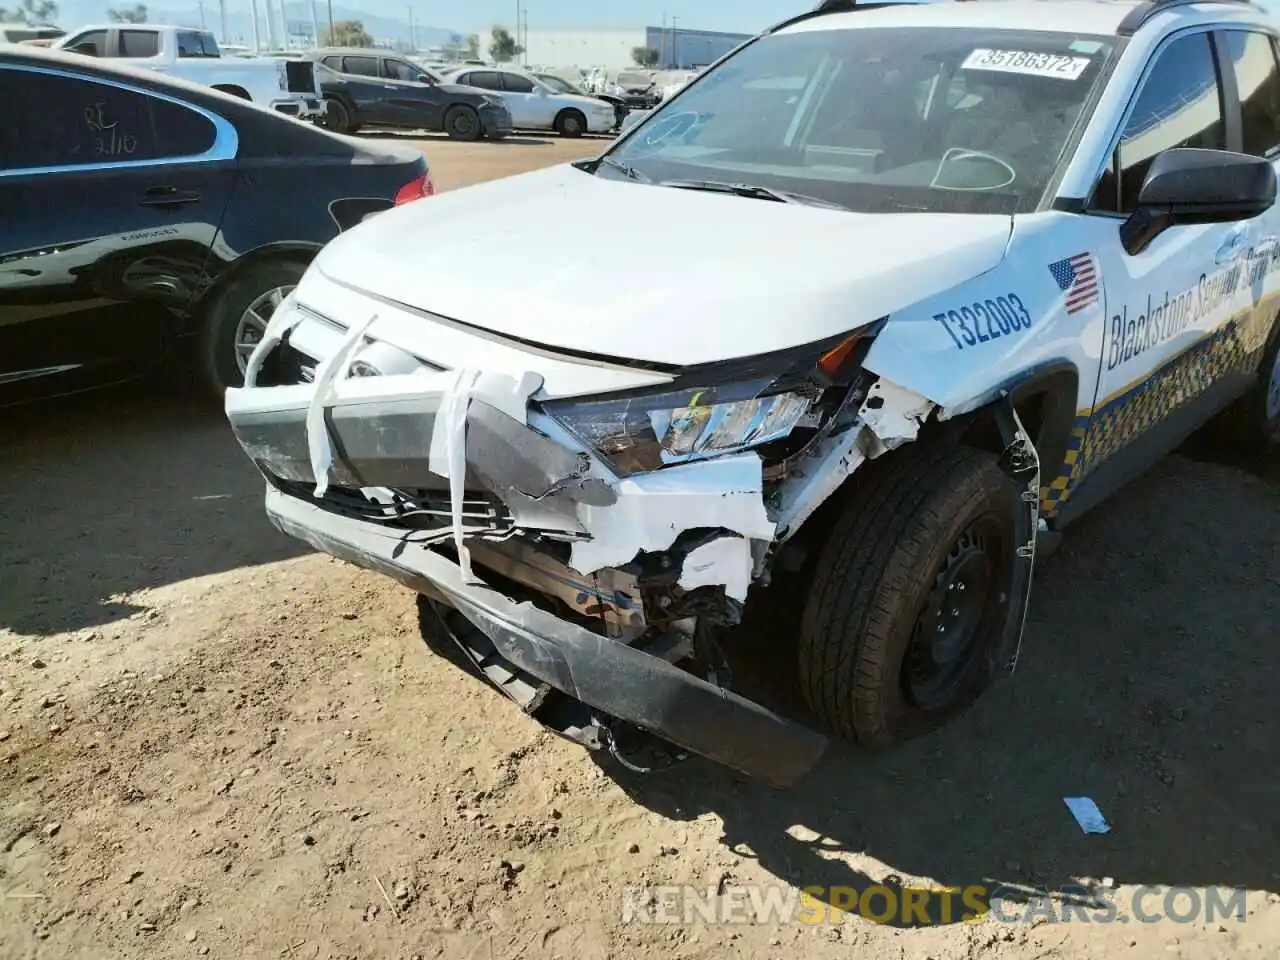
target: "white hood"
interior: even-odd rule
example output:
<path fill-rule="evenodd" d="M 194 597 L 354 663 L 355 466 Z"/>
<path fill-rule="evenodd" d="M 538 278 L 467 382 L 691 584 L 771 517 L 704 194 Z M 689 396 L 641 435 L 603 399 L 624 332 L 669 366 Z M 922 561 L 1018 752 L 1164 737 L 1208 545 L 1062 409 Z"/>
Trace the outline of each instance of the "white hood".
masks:
<path fill-rule="evenodd" d="M 995 267 L 1002 259 L 1012 226 L 1008 216 L 924 214 L 867 215 L 594 177 L 567 165 L 422 199 L 374 217 L 330 243 L 317 259 L 318 270 L 341 283 L 467 324 L 552 347 L 612 357 L 684 365 L 765 353 L 833 336 L 937 294 Z"/>

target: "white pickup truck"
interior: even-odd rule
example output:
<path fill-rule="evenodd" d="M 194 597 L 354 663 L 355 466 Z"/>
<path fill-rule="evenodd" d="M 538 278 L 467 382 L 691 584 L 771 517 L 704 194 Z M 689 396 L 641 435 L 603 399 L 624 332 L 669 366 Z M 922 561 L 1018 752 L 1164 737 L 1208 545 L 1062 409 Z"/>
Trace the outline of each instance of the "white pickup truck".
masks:
<path fill-rule="evenodd" d="M 148 24 L 112 24 L 87 26 L 61 37 L 52 44 L 55 48 L 97 57 L 122 61 L 212 87 L 301 119 L 312 119 L 324 114 L 324 103 L 312 62 L 246 58 L 223 58 L 213 33 L 190 28 Z"/>

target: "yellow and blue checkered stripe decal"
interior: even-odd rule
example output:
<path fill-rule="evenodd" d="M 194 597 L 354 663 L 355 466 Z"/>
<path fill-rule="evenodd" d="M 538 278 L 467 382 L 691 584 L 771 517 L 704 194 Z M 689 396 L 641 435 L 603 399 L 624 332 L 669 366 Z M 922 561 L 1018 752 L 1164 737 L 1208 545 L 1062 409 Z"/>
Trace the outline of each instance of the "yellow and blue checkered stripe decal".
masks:
<path fill-rule="evenodd" d="M 1070 433 L 1066 454 L 1057 474 L 1041 490 L 1042 515 L 1051 518 L 1090 472 L 1224 376 L 1257 370 L 1275 310 L 1273 297 L 1239 312 L 1219 328 L 1147 375 L 1111 395 L 1091 411 L 1079 411 Z"/>

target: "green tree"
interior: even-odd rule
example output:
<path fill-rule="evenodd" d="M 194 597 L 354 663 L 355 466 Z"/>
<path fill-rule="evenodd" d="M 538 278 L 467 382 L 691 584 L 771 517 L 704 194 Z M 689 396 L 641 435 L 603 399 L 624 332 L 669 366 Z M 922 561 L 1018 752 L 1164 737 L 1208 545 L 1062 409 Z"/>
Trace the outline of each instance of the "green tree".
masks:
<path fill-rule="evenodd" d="M 327 46 L 348 47 L 373 47 L 373 39 L 363 26 L 363 22 L 356 20 L 345 20 L 335 22 L 331 28 L 326 28 L 323 32 L 323 44 Z"/>
<path fill-rule="evenodd" d="M 20 22 L 28 25 L 49 24 L 58 16 L 58 5 L 56 0 L 20 0 L 20 6 L 13 9 L 0 7 L 0 21 L 15 23 Z"/>
<path fill-rule="evenodd" d="M 479 59 L 481 39 L 478 34 L 470 34 L 466 40 L 466 50 L 468 59 Z"/>
<path fill-rule="evenodd" d="M 148 18 L 147 5 L 137 2 L 133 7 L 121 9 L 109 9 L 108 16 L 110 22 L 139 24 L 146 23 Z"/>
<path fill-rule="evenodd" d="M 495 25 L 491 31 L 491 41 L 488 48 L 491 58 L 497 63 L 506 63 L 516 59 L 524 50 L 505 27 Z"/>
<path fill-rule="evenodd" d="M 631 52 L 632 59 L 637 66 L 651 69 L 657 67 L 660 61 L 661 57 L 660 51 L 654 48 L 645 46 L 645 47 L 634 47 Z"/>

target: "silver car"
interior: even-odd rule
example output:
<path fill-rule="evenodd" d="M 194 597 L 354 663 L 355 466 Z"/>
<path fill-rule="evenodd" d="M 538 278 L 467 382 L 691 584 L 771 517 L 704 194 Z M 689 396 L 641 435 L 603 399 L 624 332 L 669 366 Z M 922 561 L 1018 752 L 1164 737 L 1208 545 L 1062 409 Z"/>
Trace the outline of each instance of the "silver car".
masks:
<path fill-rule="evenodd" d="M 467 67 L 447 73 L 446 78 L 449 82 L 485 89 L 499 97 L 511 114 L 514 128 L 528 130 L 552 130 L 566 137 L 578 137 L 588 133 L 609 133 L 616 124 L 615 108 L 608 103 L 591 97 L 557 91 L 525 71 L 509 67 Z"/>

